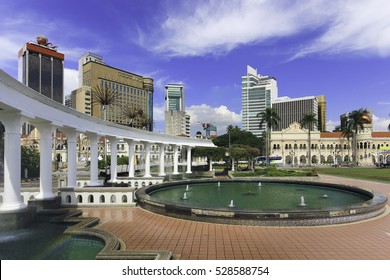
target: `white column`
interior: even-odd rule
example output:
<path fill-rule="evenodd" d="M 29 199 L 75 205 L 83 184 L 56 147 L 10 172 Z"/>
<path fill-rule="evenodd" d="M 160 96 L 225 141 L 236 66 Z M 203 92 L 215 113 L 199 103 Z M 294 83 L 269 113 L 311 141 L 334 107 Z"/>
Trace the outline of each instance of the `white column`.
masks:
<path fill-rule="evenodd" d="M 211 156 L 209 159 L 210 163 L 209 161 L 209 171 L 213 171 L 213 167 L 212 158 Z"/>
<path fill-rule="evenodd" d="M 187 146 L 187 169 L 186 173 L 188 174 L 192 173 L 191 168 L 192 159 L 191 158 L 191 151 L 193 147 L 189 146 Z"/>
<path fill-rule="evenodd" d="M 118 139 L 117 139 L 114 137 L 107 137 L 107 138 L 110 142 L 111 162 L 110 167 L 110 171 L 111 177 L 109 181 L 109 182 L 113 183 L 117 182 L 117 149 Z"/>
<path fill-rule="evenodd" d="M 67 140 L 67 166 L 68 164 L 67 173 L 67 187 L 72 188 L 76 188 L 77 186 L 77 133 L 75 129 L 70 128 L 67 128 L 63 129 L 66 134 Z"/>
<path fill-rule="evenodd" d="M 150 171 L 150 153 L 151 143 L 149 142 L 144 142 L 145 152 L 145 172 L 144 177 L 152 177 Z"/>
<path fill-rule="evenodd" d="M 52 134 L 55 130 L 50 122 L 41 122 L 39 123 L 33 123 L 38 130 L 40 134 L 40 193 L 34 198 L 41 200 L 49 199 L 53 199 L 55 196 L 53 192 L 52 180 Z M 56 158 L 56 155 L 53 156 Z"/>
<path fill-rule="evenodd" d="M 160 162 L 159 167 L 159 176 L 165 176 L 165 150 L 166 144 L 159 144 L 159 160 Z"/>
<path fill-rule="evenodd" d="M 175 145 L 174 148 L 174 169 L 173 174 L 175 175 L 179 174 L 178 169 L 178 164 L 179 150 L 179 146 Z"/>
<path fill-rule="evenodd" d="M 90 133 L 86 134 L 90 141 L 90 181 L 89 185 L 92 186 L 99 186 L 100 184 L 98 178 L 98 142 L 99 136 L 93 133 Z"/>
<path fill-rule="evenodd" d="M 129 173 L 128 177 L 134 177 L 135 175 L 135 142 L 129 139 L 125 139 L 125 141 L 128 145 L 128 149 Z"/>
<path fill-rule="evenodd" d="M 0 208 L 0 211 L 14 211 L 23 209 L 27 207 L 23 202 L 21 198 L 21 132 L 20 132 L 23 121 L 22 116 L 16 113 L 14 114 L 0 114 L 1 121 L 5 128 L 4 137 L 4 189 L 3 204 Z"/>

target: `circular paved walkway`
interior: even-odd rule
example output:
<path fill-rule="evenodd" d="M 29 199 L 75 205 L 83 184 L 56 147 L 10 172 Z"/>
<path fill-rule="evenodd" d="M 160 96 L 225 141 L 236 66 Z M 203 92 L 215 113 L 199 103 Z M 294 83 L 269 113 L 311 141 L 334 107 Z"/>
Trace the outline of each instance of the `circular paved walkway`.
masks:
<path fill-rule="evenodd" d="M 267 227 L 245 226 L 215 224 L 177 219 L 152 213 L 138 207 L 130 208 L 82 208 L 84 216 L 100 217 L 101 221 L 97 227 L 114 234 L 125 242 L 128 250 L 170 250 L 176 258 L 183 260 L 190 259 L 209 259 L 213 260 L 224 259 L 286 260 L 290 259 L 297 260 L 354 260 L 359 259 L 390 260 L 390 215 L 386 214 L 372 220 L 349 224 L 331 226 L 309 227 Z M 379 191 L 387 195 L 390 201 L 390 184 L 379 183 L 321 175 L 318 180 L 326 182 L 349 184 L 371 190 Z"/>

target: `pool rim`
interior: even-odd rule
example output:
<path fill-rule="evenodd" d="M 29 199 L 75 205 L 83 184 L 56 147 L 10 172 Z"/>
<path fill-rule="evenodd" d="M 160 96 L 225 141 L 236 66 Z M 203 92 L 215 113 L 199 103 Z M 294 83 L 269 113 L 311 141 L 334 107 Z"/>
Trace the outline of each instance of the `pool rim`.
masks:
<path fill-rule="evenodd" d="M 380 215 L 385 211 L 387 204 L 387 196 L 379 192 L 369 191 L 365 189 L 345 184 L 338 184 L 306 180 L 271 178 L 236 178 L 223 180 L 213 179 L 197 179 L 165 182 L 161 184 L 152 185 L 143 187 L 137 190 L 135 194 L 138 205 L 145 209 L 156 213 L 179 218 L 191 220 L 227 224 L 237 224 L 267 226 L 309 226 L 335 224 L 347 223 L 364 220 Z M 164 202 L 149 195 L 150 193 L 159 189 L 180 185 L 187 185 L 203 183 L 217 183 L 219 182 L 264 182 L 294 184 L 311 185 L 330 188 L 357 193 L 361 195 L 367 196 L 368 200 L 361 205 L 355 204 L 337 207 L 332 207 L 324 209 L 307 209 L 303 208 L 299 210 L 280 210 L 262 211 L 250 209 L 234 208 L 222 208 L 202 207 L 187 205 L 177 205 L 173 203 Z"/>

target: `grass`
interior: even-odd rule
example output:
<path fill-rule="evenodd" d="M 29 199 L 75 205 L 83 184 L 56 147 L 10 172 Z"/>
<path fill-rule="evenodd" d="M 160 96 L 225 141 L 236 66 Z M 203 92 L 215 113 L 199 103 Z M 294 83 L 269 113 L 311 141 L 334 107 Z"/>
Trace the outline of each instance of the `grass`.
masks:
<path fill-rule="evenodd" d="M 311 170 L 302 170 L 284 169 L 273 167 L 270 167 L 266 168 L 257 169 L 253 172 L 236 172 L 232 175 L 235 177 L 254 177 L 258 176 L 275 177 L 290 177 L 292 176 L 297 177 L 310 176 L 314 176 L 317 174 Z"/>
<path fill-rule="evenodd" d="M 390 183 L 390 168 L 383 168 L 383 169 L 372 167 L 356 167 L 352 168 L 348 167 L 335 168 L 327 167 L 314 167 L 314 166 L 310 168 L 289 169 L 277 168 L 273 167 L 267 168 L 258 168 L 253 172 L 235 172 L 234 175 L 236 177 L 251 177 L 262 176 L 273 177 L 296 176 L 311 176 L 317 174 L 323 174 L 356 179 L 373 181 L 377 182 Z"/>
<path fill-rule="evenodd" d="M 324 174 L 343 177 L 351 178 L 355 179 L 368 180 L 378 182 L 390 183 L 390 168 L 385 168 L 382 169 L 378 168 L 368 168 L 364 167 L 348 168 L 350 167 L 344 168 L 321 168 L 314 168 L 318 174 Z"/>

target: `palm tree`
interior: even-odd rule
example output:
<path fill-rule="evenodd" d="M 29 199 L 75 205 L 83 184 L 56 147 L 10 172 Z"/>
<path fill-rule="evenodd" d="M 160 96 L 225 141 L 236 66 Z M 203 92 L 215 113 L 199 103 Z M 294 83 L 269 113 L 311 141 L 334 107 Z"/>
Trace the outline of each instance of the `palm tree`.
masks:
<path fill-rule="evenodd" d="M 280 120 L 280 118 L 274 108 L 268 107 L 270 108 L 267 108 L 263 111 L 257 114 L 257 117 L 260 117 L 260 122 L 259 126 L 261 130 L 264 124 L 266 125 L 266 139 L 267 137 L 266 144 L 266 164 L 270 163 L 269 162 L 269 155 L 270 151 L 269 150 L 271 137 L 271 130 L 278 127 L 278 123 Z"/>
<path fill-rule="evenodd" d="M 129 126 L 132 127 L 136 127 L 136 120 L 142 117 L 143 115 L 143 109 L 140 107 L 135 107 L 134 104 L 129 104 L 125 107 L 124 108 L 122 113 L 126 118 L 130 119 L 130 123 Z"/>
<path fill-rule="evenodd" d="M 97 86 L 93 88 L 92 93 L 92 102 L 101 106 L 101 110 L 103 111 L 103 118 L 105 122 L 107 119 L 107 108 L 110 107 L 115 106 L 117 101 L 117 91 L 113 90 L 113 89 L 106 86 Z M 105 136 L 104 141 L 104 161 L 105 171 L 107 175 L 107 141 Z"/>
<path fill-rule="evenodd" d="M 93 88 L 92 93 L 92 102 L 96 104 L 100 105 L 103 112 L 103 119 L 106 120 L 106 109 L 109 107 L 115 106 L 117 101 L 117 91 L 113 90 L 113 89 L 106 86 L 97 86 Z"/>
<path fill-rule="evenodd" d="M 143 115 L 139 117 L 138 128 L 146 130 L 149 130 L 153 123 L 152 123 L 151 119 L 150 119 L 145 115 Z"/>
<path fill-rule="evenodd" d="M 308 151 L 309 167 L 311 164 L 311 132 L 318 123 L 317 116 L 315 113 L 309 113 L 304 115 L 300 122 L 300 127 L 302 128 L 304 127 L 308 129 Z"/>
<path fill-rule="evenodd" d="M 347 117 L 346 127 L 346 131 L 347 130 L 352 132 L 353 146 L 353 163 L 356 164 L 357 162 L 357 135 L 359 131 L 364 129 L 364 124 L 368 123 L 367 116 L 369 115 L 369 111 L 366 109 L 361 109 L 355 110 L 349 113 Z"/>
<path fill-rule="evenodd" d="M 345 138 L 347 138 L 348 157 L 349 158 L 350 154 L 349 156 L 350 148 L 350 139 L 352 138 L 353 134 L 353 132 L 350 127 L 345 126 L 341 129 L 342 135 Z"/>

